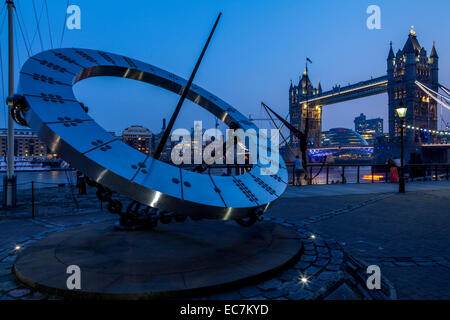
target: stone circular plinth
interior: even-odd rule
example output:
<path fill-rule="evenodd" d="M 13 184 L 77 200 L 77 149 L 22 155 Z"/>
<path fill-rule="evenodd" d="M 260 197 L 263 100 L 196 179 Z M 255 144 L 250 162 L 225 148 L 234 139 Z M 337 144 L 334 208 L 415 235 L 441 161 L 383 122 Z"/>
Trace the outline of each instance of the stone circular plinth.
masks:
<path fill-rule="evenodd" d="M 256 277 L 263 277 L 272 271 L 278 270 L 300 254 L 302 244 L 295 231 L 277 224 L 266 222 L 256 224 L 248 229 L 231 222 L 211 221 L 189 222 L 166 225 L 161 225 L 153 230 L 130 232 L 114 230 L 113 221 L 88 225 L 54 234 L 27 247 L 19 255 L 14 265 L 14 271 L 19 280 L 34 288 L 51 294 L 81 298 L 131 299 L 161 297 L 191 297 L 197 294 L 214 292 L 218 288 L 239 286 Z M 68 274 L 66 269 L 71 265 L 79 266 L 81 273 L 81 290 L 68 290 L 67 285 Z"/>

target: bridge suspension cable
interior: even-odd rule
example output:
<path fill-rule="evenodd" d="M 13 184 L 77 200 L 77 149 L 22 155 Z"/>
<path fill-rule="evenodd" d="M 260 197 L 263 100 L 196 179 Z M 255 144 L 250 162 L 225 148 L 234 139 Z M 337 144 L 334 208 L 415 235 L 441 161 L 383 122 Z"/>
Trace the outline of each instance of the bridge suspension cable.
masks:
<path fill-rule="evenodd" d="M 447 97 L 435 91 L 430 88 L 429 88 L 423 84 L 418 81 L 415 82 L 417 82 L 419 86 L 421 86 L 425 88 L 425 90 L 427 90 L 449 101 L 450 101 L 450 97 Z"/>
<path fill-rule="evenodd" d="M 434 100 L 439 104 L 443 106 L 447 109 L 450 110 L 450 105 L 446 102 L 441 99 L 444 99 L 450 101 L 450 99 L 442 95 L 427 87 L 418 81 L 415 81 L 415 84 L 424 92 L 430 97 Z M 436 94 L 438 96 L 442 98 L 440 99 L 439 99 L 434 95 L 432 93 Z"/>
<path fill-rule="evenodd" d="M 450 95 L 450 90 L 445 87 L 442 85 L 440 85 L 441 90 L 443 90 L 449 97 Z"/>

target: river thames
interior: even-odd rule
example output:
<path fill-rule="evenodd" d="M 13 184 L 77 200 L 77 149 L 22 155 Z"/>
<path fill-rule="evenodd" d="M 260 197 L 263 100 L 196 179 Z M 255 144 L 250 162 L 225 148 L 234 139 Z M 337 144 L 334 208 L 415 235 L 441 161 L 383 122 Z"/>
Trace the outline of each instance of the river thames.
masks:
<path fill-rule="evenodd" d="M 51 187 L 63 184 L 76 184 L 76 171 L 70 170 L 56 170 L 52 171 L 26 172 L 16 172 L 17 178 L 17 190 L 31 189 L 31 182 L 34 182 L 35 188 Z M 328 170 L 328 183 L 342 183 L 342 167 L 330 167 Z M 315 167 L 312 172 L 313 180 L 313 184 L 326 184 L 327 181 L 326 177 L 327 175 L 326 168 L 319 169 Z M 356 167 L 346 167 L 344 173 L 346 183 L 357 183 L 358 172 Z M 372 182 L 371 175 L 371 170 L 370 166 L 361 166 L 359 174 L 360 178 L 358 182 L 363 183 Z M 384 182 L 384 174 L 378 173 L 375 176 L 374 182 Z M 212 169 L 210 173 L 213 175 L 221 175 L 225 170 L 216 170 Z M 292 183 L 292 168 L 289 168 L 289 182 Z M 2 177 L 6 174 L 5 173 L 1 173 Z"/>
<path fill-rule="evenodd" d="M 17 190 L 31 189 L 31 182 L 34 181 L 36 188 L 50 187 L 55 186 L 62 184 L 68 184 L 76 182 L 76 171 L 55 170 L 55 171 L 24 172 L 16 172 L 17 178 Z M 5 173 L 1 173 L 3 180 Z"/>

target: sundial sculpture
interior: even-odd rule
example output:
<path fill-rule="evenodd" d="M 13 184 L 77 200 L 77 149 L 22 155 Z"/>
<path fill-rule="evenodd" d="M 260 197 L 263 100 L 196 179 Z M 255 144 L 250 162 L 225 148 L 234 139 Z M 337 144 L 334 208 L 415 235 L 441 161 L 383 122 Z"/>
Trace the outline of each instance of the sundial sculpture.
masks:
<path fill-rule="evenodd" d="M 286 188 L 288 176 L 283 159 L 279 156 L 279 172 L 273 175 L 263 175 L 265 166 L 259 160 L 248 173 L 235 176 L 218 176 L 190 171 L 161 161 L 135 150 L 106 131 L 89 116 L 84 106 L 74 96 L 72 86 L 85 79 L 104 76 L 126 78 L 151 84 L 181 95 L 189 83 L 185 97 L 208 111 L 232 128 L 258 129 L 251 121 L 227 103 L 200 87 L 190 83 L 184 79 L 157 67 L 132 58 L 97 50 L 73 48 L 46 50 L 28 59 L 21 69 L 17 95 L 8 100 L 13 106 L 13 118 L 21 125 L 29 126 L 51 150 L 87 176 L 91 184 L 98 187 L 97 196 L 108 203 L 109 212 L 119 213 L 121 226 L 134 226 L 138 221 L 152 228 L 159 221 L 167 223 L 173 219 L 183 221 L 188 216 L 195 219 L 235 220 L 243 225 L 252 225 L 264 212 L 270 203 L 278 198 Z M 132 199 L 125 211 L 120 202 L 111 197 L 113 191 Z"/>

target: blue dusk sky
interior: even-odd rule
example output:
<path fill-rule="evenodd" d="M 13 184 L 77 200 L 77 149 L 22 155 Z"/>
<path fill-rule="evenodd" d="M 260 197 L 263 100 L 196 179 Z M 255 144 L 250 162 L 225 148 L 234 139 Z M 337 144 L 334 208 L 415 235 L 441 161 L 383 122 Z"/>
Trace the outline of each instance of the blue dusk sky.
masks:
<path fill-rule="evenodd" d="M 284 116 L 288 111 L 288 92 L 290 80 L 296 84 L 305 67 L 305 58 L 309 57 L 313 62 L 309 67 L 311 81 L 316 85 L 320 79 L 324 91 L 336 84 L 344 85 L 384 75 L 386 71 L 386 60 L 391 40 L 395 51 L 402 48 L 413 24 L 420 44 L 430 53 L 434 39 L 440 59 L 440 82 L 450 88 L 450 39 L 448 35 L 450 28 L 450 0 L 370 0 L 325 1 L 321 0 L 184 0 L 130 0 L 126 1 L 88 0 L 70 0 L 68 5 L 77 4 L 81 10 L 81 30 L 65 30 L 62 46 L 98 49 L 125 55 L 150 63 L 188 79 L 218 13 L 222 11 L 223 15 L 194 82 L 225 100 L 244 114 L 259 118 L 265 117 L 260 105 L 262 100 Z M 91 115 L 108 130 L 120 132 L 129 125 L 136 124 L 145 126 L 159 133 L 162 117 L 170 118 L 179 96 L 155 87 L 130 80 L 105 78 L 96 78 L 83 81 L 75 86 L 75 93 L 80 100 L 89 106 Z M 42 14 L 40 26 L 42 45 L 37 32 L 32 0 L 16 0 L 16 6 L 25 23 L 24 28 L 30 39 L 34 38 L 31 51 L 35 54 L 50 47 L 49 27 L 54 47 L 59 47 L 65 19 L 66 0 L 48 0 L 48 22 L 43 0 L 34 0 L 38 17 Z M 369 117 L 383 117 L 387 131 L 387 94 L 324 107 L 323 130 L 338 127 L 354 128 L 353 118 L 363 112 Z M 194 120 L 204 120 L 204 127 L 213 127 L 214 117 L 191 102 L 186 102 L 175 127 L 192 128 Z M 367 7 L 374 4 L 381 8 L 381 30 L 370 30 L 366 27 Z M 28 57 L 20 32 L 16 25 L 18 47 L 16 53 L 16 81 L 21 66 Z M 4 83 L 6 87 L 7 28 L 2 14 L 1 47 Z M 5 126 L 5 112 L 1 112 L 0 126 Z M 270 128 L 268 122 L 258 121 L 257 125 Z M 446 111 L 443 117 L 450 122 L 450 113 Z"/>

